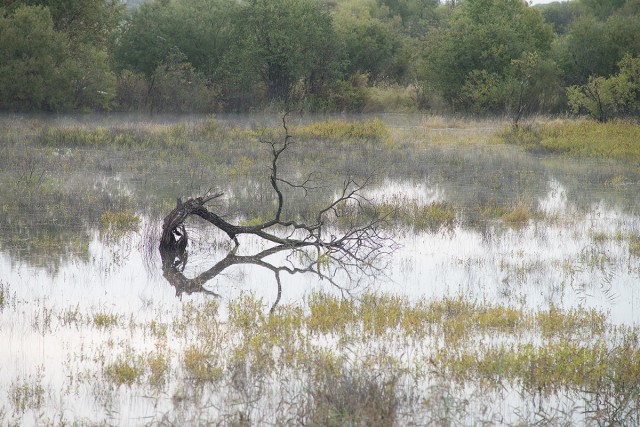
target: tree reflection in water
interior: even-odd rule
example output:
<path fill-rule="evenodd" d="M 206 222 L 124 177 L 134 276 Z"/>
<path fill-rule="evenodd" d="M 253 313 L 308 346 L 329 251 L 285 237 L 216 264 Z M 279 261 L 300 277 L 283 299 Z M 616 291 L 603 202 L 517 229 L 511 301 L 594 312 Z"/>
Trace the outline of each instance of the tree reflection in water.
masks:
<path fill-rule="evenodd" d="M 325 280 L 343 293 L 347 293 L 354 288 L 364 279 L 373 277 L 383 272 L 386 267 L 384 263 L 351 264 L 346 262 L 339 252 L 329 250 L 323 251 L 318 248 L 301 248 L 289 245 L 278 245 L 250 255 L 237 255 L 237 245 L 222 259 L 210 268 L 193 278 L 186 277 L 184 272 L 188 262 L 188 252 L 184 250 L 173 250 L 160 247 L 163 275 L 175 290 L 178 298 L 185 294 L 202 293 L 216 297 L 222 296 L 206 287 L 207 283 L 233 266 L 246 265 L 252 265 L 261 267 L 273 273 L 277 286 L 277 297 L 270 310 L 272 313 L 280 301 L 282 290 L 281 273 L 287 273 L 291 275 L 302 274 L 311 274 L 322 280 Z M 289 265 L 277 265 L 265 259 L 275 254 L 285 254 Z M 344 273 L 346 280 L 346 284 L 340 284 L 337 278 L 340 273 Z"/>

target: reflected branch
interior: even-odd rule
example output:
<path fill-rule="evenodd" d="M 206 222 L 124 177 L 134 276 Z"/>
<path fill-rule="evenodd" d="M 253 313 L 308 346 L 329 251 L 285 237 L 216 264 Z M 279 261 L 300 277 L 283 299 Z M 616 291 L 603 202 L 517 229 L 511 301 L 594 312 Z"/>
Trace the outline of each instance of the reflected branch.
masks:
<path fill-rule="evenodd" d="M 349 267 L 343 263 L 330 252 L 317 252 L 313 254 L 288 245 L 279 245 L 261 251 L 252 255 L 238 255 L 235 248 L 209 269 L 192 278 L 187 278 L 184 273 L 185 268 L 188 261 L 188 255 L 186 251 L 172 251 L 160 248 L 164 276 L 167 280 L 176 290 L 176 296 L 180 297 L 184 294 L 203 293 L 220 298 L 219 294 L 205 287 L 206 283 L 220 275 L 231 267 L 242 265 L 252 265 L 267 269 L 273 273 L 277 286 L 277 297 L 270 311 L 272 312 L 280 301 L 282 292 L 281 273 L 287 273 L 291 275 L 302 274 L 312 274 L 320 279 L 325 280 L 343 293 L 348 293 L 349 289 L 339 285 L 335 277 L 337 270 L 346 271 L 351 283 L 358 283 L 352 279 Z M 277 265 L 267 260 L 266 257 L 285 252 L 290 252 L 286 258 L 289 265 Z M 366 272 L 370 276 L 379 269 L 370 270 Z M 359 266 L 358 271 L 365 271 L 365 267 Z M 336 263 L 340 264 L 340 269 L 331 265 Z M 299 264 L 295 264 L 293 259 L 297 260 Z"/>

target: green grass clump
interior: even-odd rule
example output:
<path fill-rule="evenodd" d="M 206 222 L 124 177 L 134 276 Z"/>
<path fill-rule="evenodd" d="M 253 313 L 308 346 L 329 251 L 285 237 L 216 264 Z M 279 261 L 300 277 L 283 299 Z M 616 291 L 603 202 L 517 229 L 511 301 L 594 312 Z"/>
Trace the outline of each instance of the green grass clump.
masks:
<path fill-rule="evenodd" d="M 160 353 L 152 353 L 147 356 L 147 363 L 149 370 L 149 377 L 148 382 L 154 387 L 161 387 L 165 385 L 168 377 L 169 371 L 170 366 L 168 357 L 164 354 Z"/>
<path fill-rule="evenodd" d="M 504 222 L 511 224 L 523 224 L 528 222 L 532 217 L 533 213 L 529 205 L 522 203 L 517 203 L 507 212 L 502 215 L 501 218 Z"/>
<path fill-rule="evenodd" d="M 441 229 L 452 230 L 456 224 L 456 211 L 451 203 L 441 201 L 439 202 L 432 202 L 431 204 L 419 206 L 412 206 L 412 212 L 413 226 L 415 230 L 435 232 L 441 230 Z"/>
<path fill-rule="evenodd" d="M 622 159 L 636 161 L 640 160 L 640 126 L 632 122 L 614 121 L 605 123 L 583 120 L 578 121 L 558 121 L 531 127 L 510 128 L 502 133 L 502 139 L 506 142 L 522 145 L 525 149 L 559 153 L 565 153 L 576 156 Z"/>
<path fill-rule="evenodd" d="M 97 312 L 99 313 L 94 313 L 92 317 L 93 325 L 98 328 L 104 328 L 102 329 L 113 327 L 118 325 L 120 318 L 118 314 L 109 313 Z"/>
<path fill-rule="evenodd" d="M 534 320 L 543 336 L 554 337 L 583 332 L 585 336 L 604 333 L 607 318 L 605 314 L 594 309 L 572 310 L 564 311 L 552 305 L 548 311 L 541 311 L 536 314 Z"/>
<path fill-rule="evenodd" d="M 314 404 L 310 416 L 310 425 L 331 427 L 352 426 L 369 426 L 390 427 L 398 425 L 398 412 L 400 405 L 400 400 L 396 392 L 397 377 L 382 378 L 371 371 L 342 369 L 338 372 L 328 371 L 324 372 L 321 379 L 310 384 Z"/>
<path fill-rule="evenodd" d="M 311 292 L 300 302 L 273 306 L 249 293 L 228 301 L 228 319 L 220 318 L 218 300 L 184 302 L 182 312 L 167 325 L 156 319 L 136 323 L 116 322 L 100 345 L 77 348 L 62 368 L 68 381 L 64 387 L 95 386 L 109 397 L 147 395 L 155 398 L 173 393 L 172 398 L 186 409 L 198 410 L 202 397 L 220 399 L 220 407 L 231 407 L 242 398 L 261 408 L 265 401 L 285 404 L 305 417 L 308 425 L 399 425 L 406 415 L 427 419 L 439 407 L 427 406 L 443 396 L 433 389 L 415 390 L 416 383 L 444 380 L 455 394 L 459 390 L 480 389 L 483 397 L 516 388 L 524 398 L 562 396 L 576 392 L 581 396 L 620 396 L 620 421 L 637 408 L 636 399 L 640 390 L 640 328 L 614 325 L 606 314 L 592 309 L 565 309 L 555 306 L 539 311 L 471 299 L 463 296 L 429 300 L 377 292 L 365 292 L 354 297 L 339 293 Z M 40 378 L 20 377 L 9 390 L 16 412 L 40 409 L 47 395 Z M 91 321 L 99 316 L 72 307 L 54 318 L 69 318 L 58 327 L 76 330 L 80 323 L 100 327 Z M 135 331 L 153 332 L 152 339 L 140 341 Z M 220 414 L 227 420 L 237 412 Z M 113 335 L 126 337 L 116 341 Z M 282 385 L 285 394 L 278 394 Z"/>
<path fill-rule="evenodd" d="M 418 100 L 418 90 L 416 87 L 384 84 L 370 87 L 367 91 L 368 96 L 363 108 L 363 112 L 371 113 L 376 112 L 411 113 L 419 111 Z"/>
<path fill-rule="evenodd" d="M 0 313 L 8 303 L 9 299 L 9 289 L 7 285 L 6 285 L 2 282 L 0 282 Z"/>
<path fill-rule="evenodd" d="M 223 370 L 211 350 L 206 348 L 195 345 L 190 345 L 184 350 L 183 359 L 183 364 L 187 374 L 187 377 L 197 382 L 206 382 L 220 380 L 223 376 Z"/>
<path fill-rule="evenodd" d="M 318 333 L 335 333 L 344 332 L 347 326 L 354 321 L 355 312 L 354 301 L 347 299 L 339 299 L 324 293 L 314 292 L 308 296 L 308 305 L 310 314 L 307 320 L 307 325 L 311 331 Z"/>
<path fill-rule="evenodd" d="M 381 216 L 397 226 L 407 226 L 412 227 L 415 232 L 427 232 L 434 233 L 443 230 L 451 231 L 457 223 L 457 215 L 455 207 L 450 202 L 440 201 L 436 201 L 426 204 L 421 204 L 414 200 L 406 199 L 394 196 L 390 200 L 386 200 L 379 204 L 377 208 Z"/>
<path fill-rule="evenodd" d="M 145 362 L 142 356 L 132 354 L 132 352 L 127 352 L 120 356 L 113 362 L 104 367 L 104 376 L 117 386 L 125 385 L 129 387 L 141 381 L 145 372 Z"/>
<path fill-rule="evenodd" d="M 103 229 L 108 229 L 114 231 L 124 232 L 135 231 L 139 230 L 140 219 L 134 212 L 128 209 L 125 209 L 120 211 L 111 211 L 111 210 L 103 212 L 100 218 L 102 223 Z"/>
<path fill-rule="evenodd" d="M 359 122 L 355 121 L 335 120 L 320 122 L 315 122 L 304 126 L 296 127 L 293 131 L 294 135 L 300 138 L 319 138 L 333 140 L 361 140 L 391 143 L 391 136 L 389 131 L 382 121 L 376 118 Z"/>

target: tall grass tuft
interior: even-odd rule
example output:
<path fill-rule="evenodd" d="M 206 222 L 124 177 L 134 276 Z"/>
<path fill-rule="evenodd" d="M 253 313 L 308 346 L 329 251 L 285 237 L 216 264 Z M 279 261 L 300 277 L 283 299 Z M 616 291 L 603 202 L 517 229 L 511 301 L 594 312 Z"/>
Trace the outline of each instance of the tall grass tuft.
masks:
<path fill-rule="evenodd" d="M 362 140 L 389 143 L 391 142 L 391 136 L 389 131 L 382 121 L 376 118 L 376 119 L 355 122 L 343 120 L 336 120 L 310 123 L 310 124 L 298 127 L 293 130 L 294 134 L 300 138 L 317 138 L 333 140 Z"/>
<path fill-rule="evenodd" d="M 384 200 L 378 207 L 379 210 L 383 217 L 387 217 L 391 223 L 398 227 L 407 226 L 412 227 L 414 231 L 419 232 L 424 231 L 434 233 L 443 230 L 452 231 L 457 223 L 456 209 L 451 203 L 442 201 L 437 201 L 427 204 L 420 204 L 414 200 L 400 198 L 395 196 L 388 200 Z"/>

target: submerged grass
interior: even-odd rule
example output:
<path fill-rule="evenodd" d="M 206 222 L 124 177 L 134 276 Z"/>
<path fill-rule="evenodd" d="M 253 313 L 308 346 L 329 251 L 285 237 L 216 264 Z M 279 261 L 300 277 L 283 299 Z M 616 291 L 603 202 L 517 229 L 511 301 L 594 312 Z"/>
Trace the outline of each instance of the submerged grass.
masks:
<path fill-rule="evenodd" d="M 104 403 L 122 394 L 154 399 L 172 393 L 174 405 L 191 408 L 183 418 L 171 418 L 176 424 L 235 417 L 240 409 L 248 425 L 270 421 L 283 425 L 394 425 L 441 416 L 436 388 L 416 388 L 416 384 L 450 384 L 461 399 L 448 402 L 456 407 L 464 399 L 478 399 L 473 405 L 486 405 L 486 396 L 499 396 L 503 389 L 517 389 L 525 402 L 532 396 L 544 399 L 575 392 L 583 399 L 615 399 L 617 410 L 602 404 L 598 413 L 588 415 L 596 420 L 627 420 L 640 409 L 640 326 L 613 326 L 606 314 L 593 309 L 563 309 L 557 306 L 538 311 L 471 300 L 462 296 L 432 300 L 411 300 L 404 296 L 367 292 L 354 299 L 325 292 L 310 292 L 301 304 L 279 305 L 272 312 L 264 301 L 249 294 L 227 302 L 228 320 L 220 320 L 220 304 L 215 300 L 185 303 L 181 313 L 168 324 L 155 320 L 122 322 L 120 318 L 102 313 L 84 313 L 78 306 L 50 315 L 51 325 L 42 334 L 59 334 L 66 330 L 88 334 L 95 330 L 104 337 L 94 345 L 73 347 L 63 368 L 64 390 L 76 390 L 86 383 L 100 391 Z M 49 396 L 43 390 L 43 377 L 16 378 L 10 392 L 15 414 L 8 421 L 21 419 L 25 412 L 38 411 L 51 404 L 50 399 L 63 401 L 76 395 Z M 247 409 L 242 401 L 255 407 L 287 407 L 281 418 L 269 418 Z M 465 393 L 476 387 L 482 394 L 474 397 Z M 465 419 L 464 412 L 454 412 L 450 417 Z M 567 423 L 574 419 L 575 412 L 565 414 Z M 472 420 L 482 415 L 471 411 Z"/>
<path fill-rule="evenodd" d="M 46 399 L 44 386 L 42 384 L 44 376 L 44 368 L 38 366 L 34 376 L 29 375 L 16 379 L 9 388 L 8 393 L 10 401 L 13 407 L 14 414 L 23 414 L 28 410 L 39 411 L 45 404 Z M 0 415 L 3 413 L 0 410 Z"/>
<path fill-rule="evenodd" d="M 529 204 L 523 201 L 517 201 L 510 209 L 501 216 L 501 219 L 505 222 L 509 224 L 524 224 L 526 223 L 535 216 L 535 212 Z"/>

